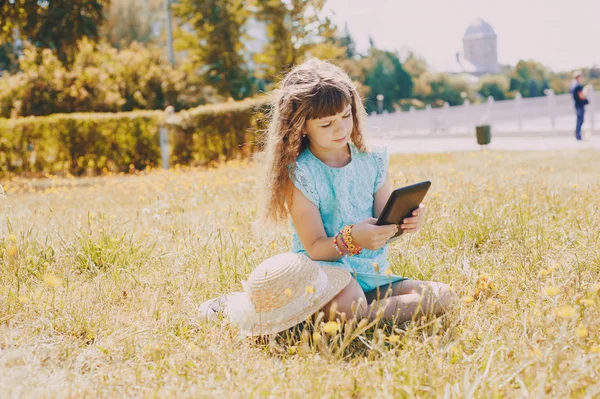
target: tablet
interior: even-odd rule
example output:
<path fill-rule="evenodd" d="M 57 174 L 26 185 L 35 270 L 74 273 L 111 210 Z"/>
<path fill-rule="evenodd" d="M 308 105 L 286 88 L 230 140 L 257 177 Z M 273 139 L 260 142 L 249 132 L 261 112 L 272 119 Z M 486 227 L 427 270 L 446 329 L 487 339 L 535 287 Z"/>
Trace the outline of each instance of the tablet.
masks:
<path fill-rule="evenodd" d="M 431 185 L 431 181 L 424 181 L 419 183 L 397 189 L 391 194 L 376 224 L 377 225 L 383 225 L 396 224 L 401 225 L 404 218 L 412 216 L 412 212 L 419 207 Z M 399 229 L 397 233 L 390 240 L 394 240 L 404 233 L 403 229 Z"/>

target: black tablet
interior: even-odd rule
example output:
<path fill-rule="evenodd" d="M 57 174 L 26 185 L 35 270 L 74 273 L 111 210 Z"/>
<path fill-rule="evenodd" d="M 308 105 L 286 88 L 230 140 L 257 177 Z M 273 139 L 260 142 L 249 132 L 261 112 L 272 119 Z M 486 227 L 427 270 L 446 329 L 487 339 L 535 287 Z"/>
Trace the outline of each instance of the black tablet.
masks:
<path fill-rule="evenodd" d="M 431 181 L 426 181 L 394 190 L 390 196 L 376 224 L 377 225 L 383 225 L 396 224 L 401 225 L 404 218 L 412 216 L 412 212 L 419 207 L 431 185 Z M 390 240 L 394 239 L 403 234 L 403 230 L 399 229 L 397 234 L 393 236 Z"/>

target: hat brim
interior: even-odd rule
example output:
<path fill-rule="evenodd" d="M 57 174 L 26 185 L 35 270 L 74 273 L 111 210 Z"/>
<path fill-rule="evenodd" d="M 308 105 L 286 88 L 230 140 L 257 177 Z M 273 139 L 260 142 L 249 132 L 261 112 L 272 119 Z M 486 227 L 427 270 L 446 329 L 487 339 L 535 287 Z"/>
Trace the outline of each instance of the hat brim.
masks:
<path fill-rule="evenodd" d="M 260 313 L 256 311 L 247 293 L 237 293 L 228 298 L 226 304 L 228 317 L 231 322 L 239 326 L 242 335 L 249 336 L 272 335 L 288 329 L 302 322 L 322 308 L 344 289 L 351 280 L 350 272 L 338 267 L 322 266 L 319 271 L 326 276 L 326 283 L 322 286 L 317 286 L 314 294 L 302 294 L 295 300 L 273 311 Z M 305 286 L 297 288 L 305 290 Z"/>

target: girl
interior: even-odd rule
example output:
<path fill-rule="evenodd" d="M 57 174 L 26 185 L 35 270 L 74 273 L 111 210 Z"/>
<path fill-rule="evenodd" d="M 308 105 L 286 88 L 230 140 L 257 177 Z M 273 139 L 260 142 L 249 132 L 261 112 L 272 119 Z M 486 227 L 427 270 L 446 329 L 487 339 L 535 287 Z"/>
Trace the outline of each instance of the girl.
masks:
<path fill-rule="evenodd" d="M 348 75 L 341 69 L 327 62 L 311 59 L 291 70 L 283 80 L 280 89 L 276 91 L 271 119 L 266 138 L 266 159 L 267 165 L 265 219 L 274 222 L 286 221 L 291 216 L 293 229 L 292 252 L 305 254 L 322 266 L 336 266 L 350 271 L 354 278 L 324 309 L 326 316 L 332 306 L 349 318 L 373 317 L 382 304 L 383 318 L 405 321 L 425 312 L 440 315 L 454 302 L 454 296 L 446 284 L 412 280 L 391 274 L 387 258 L 388 248 L 387 241 L 400 229 L 407 233 L 417 232 L 422 226 L 426 211 L 423 205 L 400 225 L 375 226 L 376 221 L 391 193 L 388 171 L 388 157 L 386 151 L 367 151 L 362 134 L 365 111 L 360 98 Z M 380 299 L 379 292 L 387 293 L 390 298 Z"/>

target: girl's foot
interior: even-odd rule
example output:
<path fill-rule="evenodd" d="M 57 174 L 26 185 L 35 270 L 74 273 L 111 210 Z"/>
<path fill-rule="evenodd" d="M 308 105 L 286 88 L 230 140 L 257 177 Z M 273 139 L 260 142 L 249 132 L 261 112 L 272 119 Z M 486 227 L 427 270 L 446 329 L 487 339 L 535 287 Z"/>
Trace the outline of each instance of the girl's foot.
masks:
<path fill-rule="evenodd" d="M 208 300 L 204 302 L 200 305 L 198 314 L 201 321 L 206 321 L 204 322 L 212 321 L 216 321 L 220 314 L 225 314 L 227 297 L 226 295 L 222 295 L 222 296 Z"/>

